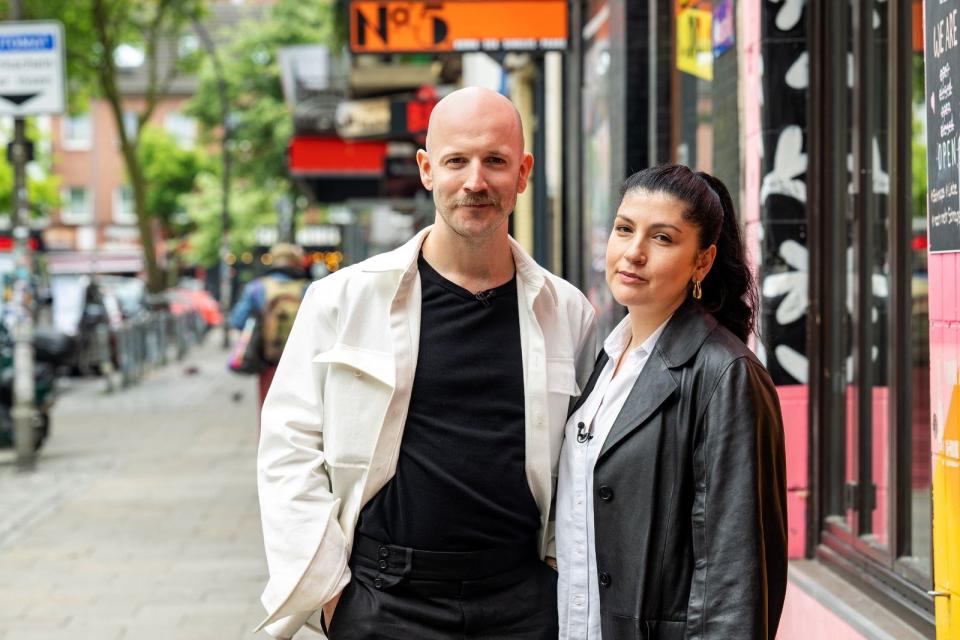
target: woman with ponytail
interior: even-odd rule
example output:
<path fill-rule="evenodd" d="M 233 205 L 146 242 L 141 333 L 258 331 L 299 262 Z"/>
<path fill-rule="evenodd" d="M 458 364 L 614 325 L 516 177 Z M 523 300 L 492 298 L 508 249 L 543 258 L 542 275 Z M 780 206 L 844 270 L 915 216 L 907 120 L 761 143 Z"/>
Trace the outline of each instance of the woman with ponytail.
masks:
<path fill-rule="evenodd" d="M 769 375 L 745 343 L 753 329 L 757 296 L 730 194 L 718 178 L 672 164 L 639 171 L 626 180 L 606 251 L 606 279 L 615 299 L 629 312 L 605 341 L 594 372 L 567 423 L 560 463 L 556 518 L 561 640 L 774 640 L 784 600 L 787 574 L 784 440 L 779 402 Z"/>

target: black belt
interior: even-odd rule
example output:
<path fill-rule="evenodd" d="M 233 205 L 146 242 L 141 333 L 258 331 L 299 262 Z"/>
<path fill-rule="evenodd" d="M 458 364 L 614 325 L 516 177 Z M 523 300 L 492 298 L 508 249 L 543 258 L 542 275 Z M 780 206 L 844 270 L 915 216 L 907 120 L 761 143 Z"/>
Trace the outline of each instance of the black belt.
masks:
<path fill-rule="evenodd" d="M 435 580 L 475 580 L 506 572 L 537 560 L 536 544 L 532 542 L 508 547 L 463 552 L 457 551 L 425 551 L 379 542 L 365 536 L 357 535 L 353 547 L 352 558 L 389 575 L 400 575 L 416 579 Z"/>

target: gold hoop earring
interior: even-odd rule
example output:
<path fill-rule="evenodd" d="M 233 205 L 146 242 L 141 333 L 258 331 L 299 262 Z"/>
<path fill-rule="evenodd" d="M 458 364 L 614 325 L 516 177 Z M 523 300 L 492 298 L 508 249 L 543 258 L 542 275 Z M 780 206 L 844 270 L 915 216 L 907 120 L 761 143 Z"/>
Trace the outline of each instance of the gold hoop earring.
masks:
<path fill-rule="evenodd" d="M 693 280 L 693 290 L 692 295 L 694 299 L 699 300 L 702 298 L 702 294 L 701 281 L 697 280 Z"/>

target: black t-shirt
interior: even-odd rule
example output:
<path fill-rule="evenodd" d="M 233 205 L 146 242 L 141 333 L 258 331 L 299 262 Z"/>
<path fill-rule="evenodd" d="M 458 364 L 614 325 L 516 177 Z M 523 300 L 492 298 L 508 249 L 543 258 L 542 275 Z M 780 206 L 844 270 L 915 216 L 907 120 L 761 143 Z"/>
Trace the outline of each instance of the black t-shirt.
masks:
<path fill-rule="evenodd" d="M 467 551 L 530 544 L 536 540 L 540 515 L 525 475 L 525 411 L 516 278 L 495 289 L 475 295 L 442 277 L 420 256 L 419 267 L 422 289 L 422 307 L 418 361 L 395 475 L 361 511 L 357 532 L 379 541 L 428 551 Z"/>

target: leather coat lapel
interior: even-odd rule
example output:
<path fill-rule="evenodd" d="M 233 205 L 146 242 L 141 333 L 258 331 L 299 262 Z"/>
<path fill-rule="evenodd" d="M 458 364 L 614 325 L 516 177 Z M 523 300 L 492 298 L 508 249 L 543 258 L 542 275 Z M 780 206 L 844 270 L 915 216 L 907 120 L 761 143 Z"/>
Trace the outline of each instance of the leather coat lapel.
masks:
<path fill-rule="evenodd" d="M 678 382 L 662 357 L 659 349 L 654 349 L 628 396 L 603 445 L 599 456 L 600 460 L 618 443 L 636 429 L 641 427 L 651 416 L 678 388 Z"/>

